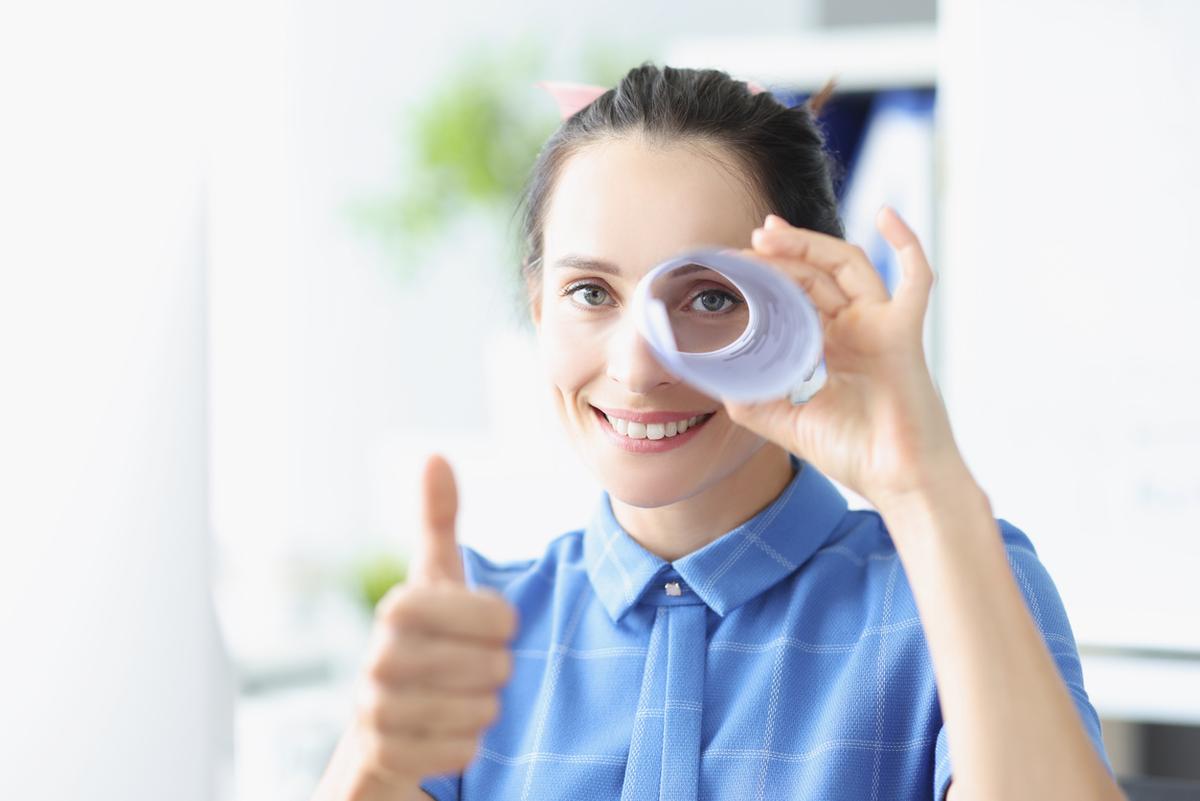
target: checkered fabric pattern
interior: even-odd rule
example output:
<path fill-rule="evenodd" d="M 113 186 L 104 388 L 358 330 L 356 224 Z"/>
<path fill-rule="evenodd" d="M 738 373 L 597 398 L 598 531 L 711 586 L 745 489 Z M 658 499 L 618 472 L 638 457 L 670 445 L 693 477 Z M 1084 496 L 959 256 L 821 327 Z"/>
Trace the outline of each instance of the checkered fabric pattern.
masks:
<path fill-rule="evenodd" d="M 756 516 L 700 549 L 669 563 L 641 547 L 616 521 L 606 492 L 586 528 L 559 536 L 538 559 L 498 564 L 461 544 L 468 584 L 500 590 L 519 610 L 513 675 L 501 694 L 501 717 L 484 733 L 477 757 L 463 773 L 425 777 L 421 787 L 435 799 L 530 801 L 780 799 L 881 801 L 942 799 L 953 773 L 930 657 L 906 575 L 879 514 L 850 509 L 836 487 L 812 466 L 792 456 L 794 476 L 783 492 Z M 1095 747 L 1109 769 L 1097 717 L 1085 691 L 1076 644 L 1059 594 L 1024 532 L 998 520 L 1010 566 Z"/>

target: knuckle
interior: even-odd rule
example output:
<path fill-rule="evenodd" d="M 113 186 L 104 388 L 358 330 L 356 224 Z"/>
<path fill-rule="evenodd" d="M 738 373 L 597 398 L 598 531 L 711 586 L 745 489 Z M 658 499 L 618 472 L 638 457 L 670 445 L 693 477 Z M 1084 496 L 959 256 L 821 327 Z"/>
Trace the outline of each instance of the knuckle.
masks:
<path fill-rule="evenodd" d="M 481 727 L 486 727 L 493 723 L 499 717 L 500 707 L 500 703 L 498 695 L 494 694 L 488 694 L 479 705 L 480 723 Z"/>
<path fill-rule="evenodd" d="M 438 742 L 436 746 L 430 748 L 427 757 L 422 760 L 423 765 L 427 764 L 430 770 L 440 773 L 464 770 L 470 763 L 476 754 L 478 742 L 475 738 L 469 738 L 458 737 L 453 739 L 446 739 Z"/>
<path fill-rule="evenodd" d="M 379 682 L 383 680 L 387 671 L 386 665 L 390 651 L 388 638 L 384 636 L 378 638 L 373 644 L 363 667 L 363 671 L 365 678 L 372 682 Z"/>
<path fill-rule="evenodd" d="M 366 730 L 378 732 L 386 728 L 388 711 L 381 692 L 374 684 L 363 684 L 359 690 L 355 708 L 356 718 Z"/>
<path fill-rule="evenodd" d="M 466 767 L 474 758 L 478 750 L 479 744 L 478 738 L 474 737 L 462 739 L 456 742 L 453 748 L 453 757 L 457 767 L 462 768 Z"/>
<path fill-rule="evenodd" d="M 511 674 L 513 665 L 513 655 L 509 649 L 501 649 L 496 651 L 493 661 L 494 665 L 493 669 L 493 673 L 496 683 L 503 684 L 508 680 Z"/>
<path fill-rule="evenodd" d="M 474 591 L 475 595 L 481 602 L 481 614 L 487 622 L 489 628 L 506 638 L 510 638 L 515 631 L 517 622 L 517 613 L 513 604 L 499 592 L 491 588 L 481 587 Z"/>
<path fill-rule="evenodd" d="M 368 679 L 375 684 L 385 684 L 394 680 L 394 675 L 387 661 L 383 659 L 372 662 L 368 667 L 366 673 Z"/>
<path fill-rule="evenodd" d="M 809 258 L 810 243 L 808 239 L 793 229 L 779 230 L 776 235 L 780 238 L 779 240 L 786 249 L 789 254 L 796 258 L 805 259 Z"/>
<path fill-rule="evenodd" d="M 389 588 L 375 605 L 375 612 L 377 616 L 383 613 L 399 600 L 402 596 L 406 594 L 408 589 L 408 585 L 401 583 L 397 583 Z"/>
<path fill-rule="evenodd" d="M 376 703 L 363 709 L 361 717 L 363 724 L 370 729 L 381 732 L 387 730 L 389 726 L 389 720 L 387 708 L 384 704 Z"/>
<path fill-rule="evenodd" d="M 389 647 L 389 641 L 384 641 L 378 647 L 366 667 L 366 676 L 370 682 L 381 685 L 386 684 L 394 679 L 393 654 L 396 649 Z"/>
<path fill-rule="evenodd" d="M 370 680 L 381 686 L 401 686 L 419 678 L 426 673 L 426 662 L 418 648 L 402 646 L 399 641 L 392 640 L 389 647 L 382 650 L 378 657 L 369 665 L 368 674 Z"/>
<path fill-rule="evenodd" d="M 496 596 L 494 604 L 494 615 L 496 630 L 506 639 L 511 638 L 517 629 L 518 619 L 515 607 L 501 596 Z"/>
<path fill-rule="evenodd" d="M 401 630 L 418 630 L 422 628 L 424 620 L 427 616 L 427 610 L 430 604 L 429 594 L 420 588 L 415 588 L 407 593 L 394 607 L 389 621 L 392 625 Z"/>
<path fill-rule="evenodd" d="M 376 607 L 376 620 L 388 624 L 402 624 L 411 616 L 414 602 L 419 600 L 419 595 L 410 585 L 397 585 L 388 591 Z"/>

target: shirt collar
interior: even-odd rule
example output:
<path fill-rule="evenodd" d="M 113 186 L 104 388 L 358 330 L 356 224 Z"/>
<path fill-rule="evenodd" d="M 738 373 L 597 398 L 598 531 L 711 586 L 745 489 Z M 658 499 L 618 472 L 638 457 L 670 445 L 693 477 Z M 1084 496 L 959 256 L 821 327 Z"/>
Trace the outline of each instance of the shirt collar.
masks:
<path fill-rule="evenodd" d="M 609 493 L 605 490 L 583 535 L 585 568 L 593 587 L 612 619 L 618 622 L 652 584 L 656 576 L 673 568 L 699 598 L 722 617 L 743 603 L 760 594 L 797 569 L 827 540 L 848 509 L 846 500 L 829 479 L 793 454 L 789 454 L 795 475 L 779 496 L 747 521 L 699 549 L 670 563 L 645 549 L 622 528 L 613 515 Z"/>

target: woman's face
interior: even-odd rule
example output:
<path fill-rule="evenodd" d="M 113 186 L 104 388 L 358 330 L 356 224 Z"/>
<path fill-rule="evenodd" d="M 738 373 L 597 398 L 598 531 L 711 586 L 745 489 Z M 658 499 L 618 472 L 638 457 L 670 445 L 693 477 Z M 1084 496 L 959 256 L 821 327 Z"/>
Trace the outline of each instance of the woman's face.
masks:
<path fill-rule="evenodd" d="M 750 248 L 750 232 L 763 221 L 755 202 L 728 164 L 684 147 L 652 148 L 634 137 L 589 146 L 573 156 L 563 167 L 545 215 L 541 285 L 530 287 L 534 320 L 556 407 L 574 445 L 612 496 L 635 507 L 657 507 L 675 503 L 705 490 L 741 468 L 765 441 L 731 422 L 719 401 L 690 386 L 662 368 L 638 332 L 629 307 L 635 285 L 652 267 L 686 249 L 702 245 Z"/>

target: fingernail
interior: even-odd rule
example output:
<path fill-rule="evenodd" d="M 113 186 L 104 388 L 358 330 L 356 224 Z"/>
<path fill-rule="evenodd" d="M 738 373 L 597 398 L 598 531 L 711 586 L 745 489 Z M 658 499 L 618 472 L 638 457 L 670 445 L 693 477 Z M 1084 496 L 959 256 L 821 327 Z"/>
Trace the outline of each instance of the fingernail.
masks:
<path fill-rule="evenodd" d="M 774 214 L 767 214 L 764 225 L 767 227 L 780 227 L 787 224 L 782 218 Z"/>

